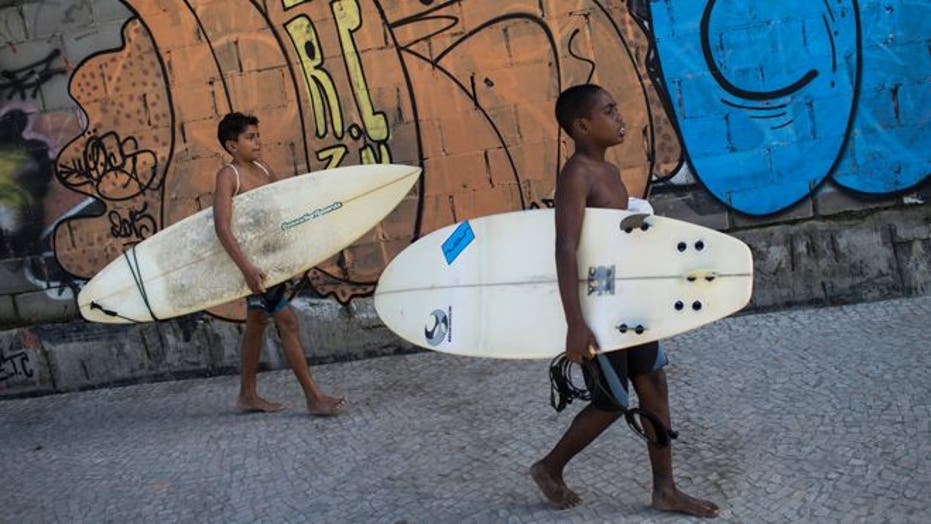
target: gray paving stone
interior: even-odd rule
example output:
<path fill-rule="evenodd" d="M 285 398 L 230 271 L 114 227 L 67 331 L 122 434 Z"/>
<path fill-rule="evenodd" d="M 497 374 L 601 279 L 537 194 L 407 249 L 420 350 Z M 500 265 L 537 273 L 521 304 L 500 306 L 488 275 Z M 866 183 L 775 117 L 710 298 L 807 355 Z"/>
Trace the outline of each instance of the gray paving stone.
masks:
<path fill-rule="evenodd" d="M 241 415 L 232 408 L 238 378 L 228 377 L 151 384 L 0 402 L 0 445 L 6 459 L 0 473 L 2 521 L 19 522 L 479 522 L 687 522 L 686 518 L 649 509 L 650 471 L 643 445 L 622 424 L 611 427 L 568 467 L 565 478 L 586 498 L 582 506 L 562 512 L 550 510 L 525 474 L 527 466 L 554 444 L 580 406 L 558 415 L 549 408 L 546 363 L 481 360 L 424 353 L 313 367 L 314 375 L 325 388 L 349 397 L 349 411 L 333 419 L 311 418 L 301 412 L 301 393 L 289 371 L 261 373 L 259 390 L 270 398 L 287 402 L 293 409 L 275 415 Z M 720 503 L 723 522 L 924 522 L 931 511 L 931 383 L 927 379 L 931 364 L 931 297 L 850 306 L 734 317 L 666 341 L 672 364 L 667 368 L 674 423 L 682 437 L 674 444 L 678 485 L 685 491 Z"/>

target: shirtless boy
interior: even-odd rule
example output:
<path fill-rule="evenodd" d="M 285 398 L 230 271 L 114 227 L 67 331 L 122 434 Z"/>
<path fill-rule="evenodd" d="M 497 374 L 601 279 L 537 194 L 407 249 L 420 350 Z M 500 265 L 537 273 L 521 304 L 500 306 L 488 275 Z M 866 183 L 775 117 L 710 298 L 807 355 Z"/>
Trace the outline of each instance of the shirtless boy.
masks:
<path fill-rule="evenodd" d="M 344 405 L 344 399 L 331 397 L 322 393 L 311 377 L 299 335 L 299 320 L 286 295 L 286 287 L 284 283 L 268 288 L 265 284 L 266 274 L 243 254 L 230 227 L 234 196 L 280 179 L 276 173 L 261 160 L 261 146 L 257 117 L 234 112 L 226 115 L 218 125 L 218 139 L 224 150 L 232 156 L 232 161 L 217 172 L 213 206 L 215 230 L 221 243 L 242 273 L 252 293 L 247 299 L 247 316 L 241 351 L 241 384 L 236 406 L 243 411 L 275 412 L 285 409 L 284 405 L 265 400 L 256 393 L 256 382 L 262 339 L 269 316 L 273 318 L 279 333 L 285 355 L 305 394 L 307 408 L 312 415 L 337 415 Z"/>
<path fill-rule="evenodd" d="M 591 373 L 597 373 L 602 383 L 613 381 L 623 386 L 623 390 L 610 392 L 601 388 L 591 388 L 592 402 L 577 415 L 562 438 L 547 455 L 531 467 L 531 476 L 546 497 L 558 508 L 569 508 L 581 503 L 581 498 L 564 483 L 563 471 L 568 462 L 622 415 L 627 406 L 627 379 L 632 382 L 643 410 L 653 414 L 668 428 L 670 424 L 666 377 L 663 368 L 667 360 L 659 344 L 653 343 L 595 356 L 598 343 L 582 316 L 579 297 L 577 252 L 585 207 L 627 209 L 629 197 L 616 166 L 604 161 L 607 148 L 622 143 L 625 134 L 624 121 L 612 96 L 600 87 L 588 84 L 571 87 L 560 95 L 556 104 L 556 117 L 561 127 L 574 140 L 575 152 L 567 161 L 557 180 L 555 199 L 556 234 L 556 261 L 560 292 L 568 326 L 566 345 L 567 357 L 574 362 L 595 361 L 584 368 L 588 374 L 586 382 L 592 383 Z M 714 503 L 689 496 L 678 490 L 673 478 L 671 446 L 648 443 L 648 452 L 653 474 L 652 506 L 657 509 L 707 517 L 717 516 L 718 508 Z M 649 437 L 654 430 L 647 425 L 644 429 Z"/>

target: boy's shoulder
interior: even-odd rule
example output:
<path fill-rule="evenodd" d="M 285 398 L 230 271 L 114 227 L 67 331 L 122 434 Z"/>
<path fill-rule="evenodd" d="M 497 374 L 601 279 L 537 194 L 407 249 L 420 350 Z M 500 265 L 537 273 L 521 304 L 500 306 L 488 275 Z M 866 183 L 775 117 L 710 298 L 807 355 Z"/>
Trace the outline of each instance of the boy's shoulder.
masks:
<path fill-rule="evenodd" d="M 217 171 L 216 174 L 217 177 L 226 172 L 231 173 L 235 173 L 235 169 L 232 165 L 231 163 L 224 163 L 226 164 L 221 165 Z"/>
<path fill-rule="evenodd" d="M 560 177 L 584 177 L 591 171 L 585 163 L 574 155 L 567 159 L 560 172 Z"/>
<path fill-rule="evenodd" d="M 578 183 L 590 181 L 593 177 L 597 176 L 606 169 L 612 169 L 617 171 L 617 168 L 611 164 L 606 162 L 602 163 L 594 162 L 590 160 L 572 156 L 566 162 L 560 171 L 559 178 L 564 182 L 569 182 Z"/>
<path fill-rule="evenodd" d="M 232 184 L 238 185 L 238 180 L 239 176 L 234 166 L 230 163 L 225 163 L 217 171 L 215 175 L 215 185 L 219 188 L 221 183 L 226 183 L 227 179 Z"/>
<path fill-rule="evenodd" d="M 573 157 L 568 159 L 560 171 L 555 187 L 554 196 L 557 200 L 569 195 L 586 195 L 591 191 L 593 175 L 589 166 Z"/>

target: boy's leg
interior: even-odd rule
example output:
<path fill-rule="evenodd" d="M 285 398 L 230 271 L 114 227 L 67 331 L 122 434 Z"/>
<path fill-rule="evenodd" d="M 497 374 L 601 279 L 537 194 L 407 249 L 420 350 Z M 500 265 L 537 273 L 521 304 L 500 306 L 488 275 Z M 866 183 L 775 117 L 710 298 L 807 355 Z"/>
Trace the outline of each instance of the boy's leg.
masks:
<path fill-rule="evenodd" d="M 274 314 L 274 317 L 285 355 L 288 362 L 304 391 L 308 409 L 312 415 L 336 415 L 346 402 L 343 398 L 334 398 L 323 394 L 314 382 L 310 373 L 299 334 L 299 322 L 296 314 L 291 306 L 287 306 Z"/>
<path fill-rule="evenodd" d="M 284 405 L 266 401 L 258 396 L 256 389 L 257 372 L 262 342 L 267 320 L 265 313 L 259 310 L 249 309 L 247 313 L 246 326 L 242 341 L 241 354 L 241 385 L 236 404 L 239 409 L 245 411 L 254 411 L 273 412 L 285 409 Z"/>
<path fill-rule="evenodd" d="M 679 512 L 704 517 L 712 517 L 717 516 L 719 509 L 713 502 L 693 498 L 678 490 L 673 479 L 671 445 L 661 448 L 648 443 L 648 450 L 653 476 L 652 506 L 659 510 Z M 657 416 L 667 428 L 671 427 L 666 377 L 663 369 L 657 369 L 651 372 L 630 377 L 639 399 L 640 408 Z M 644 431 L 652 438 L 656 438 L 651 424 L 643 424 Z"/>
<path fill-rule="evenodd" d="M 542 459 L 532 466 L 530 472 L 533 479 L 544 494 L 556 507 L 563 509 L 572 507 L 581 502 L 581 498 L 566 486 L 563 477 L 563 470 L 570 460 L 593 441 L 608 427 L 619 418 L 621 412 L 601 410 L 589 404 L 577 415 L 564 435 L 552 450 Z"/>
<path fill-rule="evenodd" d="M 541 460 L 531 468 L 531 475 L 548 499 L 560 508 L 572 507 L 582 501 L 579 497 L 566 487 L 563 477 L 563 470 L 570 460 L 587 446 L 623 414 L 613 393 L 603 388 L 593 387 L 596 381 L 605 382 L 605 367 L 611 368 L 612 372 L 626 376 L 627 360 L 623 353 L 614 353 L 606 356 L 599 356 L 588 365 L 582 367 L 586 385 L 591 393 L 591 403 L 578 414 L 556 446 Z M 622 401 L 626 404 L 626 392 Z"/>

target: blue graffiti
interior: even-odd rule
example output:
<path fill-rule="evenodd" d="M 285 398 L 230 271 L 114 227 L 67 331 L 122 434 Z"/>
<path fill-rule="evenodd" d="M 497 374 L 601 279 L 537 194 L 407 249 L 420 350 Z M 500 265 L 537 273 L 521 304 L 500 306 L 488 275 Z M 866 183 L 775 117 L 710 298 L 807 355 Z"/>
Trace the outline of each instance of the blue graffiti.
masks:
<path fill-rule="evenodd" d="M 867 0 L 871 13 L 862 21 L 857 0 L 810 0 L 771 2 L 749 2 L 745 0 L 651 0 L 645 22 L 652 31 L 657 54 L 652 73 L 665 85 L 688 159 L 696 175 L 717 198 L 737 211 L 758 216 L 783 210 L 807 196 L 830 175 L 843 186 L 863 192 L 886 193 L 910 187 L 928 176 L 928 137 L 920 132 L 928 120 L 927 56 L 922 28 L 927 19 L 927 2 L 880 2 Z M 916 40 L 912 57 L 903 45 L 891 53 L 884 46 L 890 34 Z M 888 104 L 876 101 L 882 95 Z M 898 15 L 890 15 L 893 4 Z"/>
<path fill-rule="evenodd" d="M 931 73 L 931 57 L 928 50 L 929 21 L 931 17 L 931 3 L 925 0 L 897 1 L 861 0 L 862 48 L 862 73 L 853 129 L 849 136 L 845 154 L 832 175 L 837 184 L 860 192 L 879 194 L 900 191 L 921 183 L 931 172 L 931 135 L 926 128 L 931 120 L 931 84 L 927 81 Z"/>

